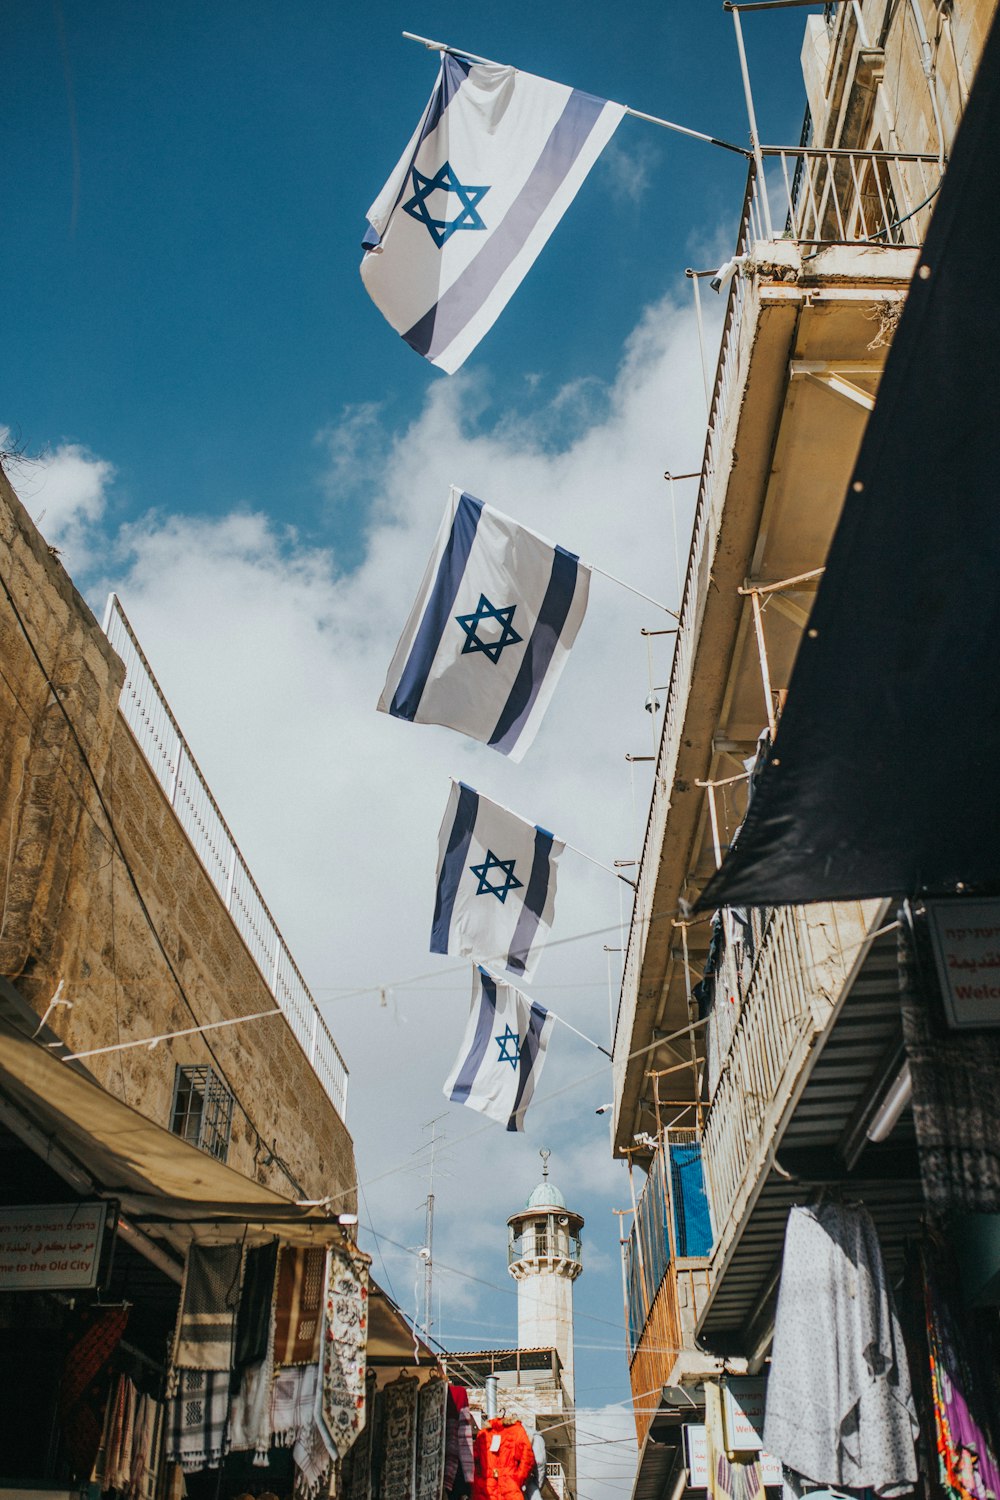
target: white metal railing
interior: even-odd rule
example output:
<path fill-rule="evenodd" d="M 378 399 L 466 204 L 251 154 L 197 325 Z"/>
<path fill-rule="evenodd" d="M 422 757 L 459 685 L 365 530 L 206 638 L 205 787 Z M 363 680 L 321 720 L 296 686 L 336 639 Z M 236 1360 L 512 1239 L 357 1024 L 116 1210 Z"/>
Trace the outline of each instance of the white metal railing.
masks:
<path fill-rule="evenodd" d="M 804 245 L 852 244 L 876 247 L 920 245 L 943 170 L 936 156 L 928 154 L 800 147 L 763 147 L 763 177 L 759 180 L 752 172 L 749 206 L 753 238 L 767 239 L 762 203 L 766 193 L 774 227 L 784 219 L 782 237 Z"/>
<path fill-rule="evenodd" d="M 126 671 L 119 707 L 199 859 L 216 888 L 253 959 L 341 1119 L 346 1120 L 348 1068 L 266 904 L 171 711 L 116 594 L 109 595 L 103 629 Z"/>
<path fill-rule="evenodd" d="M 787 214 L 783 237 L 812 247 L 837 243 L 864 244 L 879 248 L 898 243 L 917 244 L 931 212 L 918 193 L 932 198 L 941 175 L 937 157 L 917 154 L 826 150 L 801 146 L 792 148 L 763 148 L 765 182 L 758 181 L 755 164 L 751 160 L 734 255 L 743 256 L 765 236 L 762 196 L 768 191 L 780 214 L 782 193 Z M 734 389 L 740 381 L 740 332 L 746 297 L 746 280 L 738 273 L 730 282 L 707 427 L 706 441 L 655 777 L 639 869 L 618 1008 L 614 1048 L 617 1060 L 622 1016 L 631 1017 L 650 926 L 654 920 L 669 921 L 671 915 L 652 911 L 656 880 L 690 690 L 714 544 L 720 525 L 726 490 L 715 481 L 721 463 L 725 422 Z"/>
<path fill-rule="evenodd" d="M 780 1101 L 782 1080 L 801 1043 L 819 1024 L 813 995 L 816 985 L 815 968 L 806 912 L 801 906 L 773 910 L 726 1052 L 705 1122 L 702 1148 L 716 1237 L 729 1220 L 740 1189 L 762 1135 L 768 1115 Z"/>

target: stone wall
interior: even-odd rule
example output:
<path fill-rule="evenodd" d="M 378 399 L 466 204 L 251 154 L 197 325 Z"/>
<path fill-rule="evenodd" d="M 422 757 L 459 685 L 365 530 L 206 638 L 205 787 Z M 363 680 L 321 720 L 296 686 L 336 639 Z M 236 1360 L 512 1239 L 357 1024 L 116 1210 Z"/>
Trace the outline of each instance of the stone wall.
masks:
<path fill-rule="evenodd" d="M 56 1007 L 48 1023 L 74 1052 L 271 1009 L 275 1002 L 116 706 L 124 670 L 90 610 L 0 473 L 0 971 L 41 1016 L 60 983 L 72 1007 Z M 221 1073 L 236 1100 L 228 1162 L 240 1172 L 289 1196 L 336 1196 L 344 1212 L 355 1209 L 353 1142 L 283 1017 L 277 1016 L 211 1033 L 88 1059 L 87 1066 L 104 1087 L 156 1122 L 169 1126 L 177 1064 L 209 1064 Z M 282 1157 L 296 1185 L 277 1162 Z"/>

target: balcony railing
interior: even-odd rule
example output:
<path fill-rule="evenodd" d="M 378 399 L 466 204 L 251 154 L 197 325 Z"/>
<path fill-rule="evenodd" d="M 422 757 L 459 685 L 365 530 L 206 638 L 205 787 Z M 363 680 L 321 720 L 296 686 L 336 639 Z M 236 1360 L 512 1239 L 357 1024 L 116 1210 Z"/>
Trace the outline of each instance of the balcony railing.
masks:
<path fill-rule="evenodd" d="M 103 629 L 127 669 L 118 708 L 165 793 L 194 850 L 228 910 L 236 928 L 341 1119 L 346 1120 L 348 1069 L 295 963 L 175 719 L 115 593 L 109 596 Z"/>
<path fill-rule="evenodd" d="M 851 244 L 883 249 L 898 243 L 919 244 L 931 208 L 917 194 L 933 195 L 941 173 L 936 156 L 827 150 L 802 147 L 764 149 L 764 181 L 751 161 L 735 248 L 736 256 L 746 256 L 777 220 L 779 236 L 815 250 L 824 245 Z M 739 273 L 730 282 L 708 420 L 705 446 L 655 778 L 643 846 L 624 967 L 618 1018 L 630 1027 L 650 923 L 668 918 L 653 911 L 659 863 L 691 686 L 703 604 L 725 499 L 725 486 L 716 481 L 725 461 L 724 434 L 733 396 L 742 381 L 740 332 L 747 298 L 747 280 Z M 616 1059 L 623 1040 L 616 1026 Z"/>
<path fill-rule="evenodd" d="M 509 1243 L 508 1252 L 508 1265 L 513 1264 L 523 1259 L 556 1257 L 580 1262 L 582 1255 L 582 1242 L 580 1236 L 557 1232 L 553 1235 L 528 1233 L 514 1237 Z"/>
<path fill-rule="evenodd" d="M 885 246 L 917 246 L 922 242 L 934 197 L 941 182 L 942 168 L 936 156 L 926 154 L 829 149 L 803 146 L 763 148 L 763 179 L 752 170 L 749 209 L 753 239 L 760 240 L 780 237 L 813 247 L 837 244 Z"/>

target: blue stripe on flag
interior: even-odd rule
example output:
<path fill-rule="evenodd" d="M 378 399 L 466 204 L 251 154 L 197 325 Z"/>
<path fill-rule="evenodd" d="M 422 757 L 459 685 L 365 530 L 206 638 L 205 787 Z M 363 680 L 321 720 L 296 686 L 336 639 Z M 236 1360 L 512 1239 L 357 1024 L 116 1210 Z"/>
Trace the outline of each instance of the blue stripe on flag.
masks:
<path fill-rule="evenodd" d="M 518 1131 L 517 1115 L 524 1099 L 524 1108 L 526 1109 L 533 1091 L 533 1070 L 540 1043 L 541 1030 L 547 1016 L 547 1011 L 536 1002 L 532 1002 L 528 1027 L 525 1038 L 520 1047 L 520 1065 L 518 1089 L 513 1108 L 506 1127 L 507 1131 Z M 528 1098 L 523 1099 L 527 1090 Z"/>
<path fill-rule="evenodd" d="M 449 934 L 457 890 L 463 872 L 477 814 L 479 799 L 475 790 L 459 782 L 459 796 L 455 817 L 438 880 L 430 946 L 430 952 L 447 954 Z"/>
<path fill-rule="evenodd" d="M 545 905 L 550 881 L 550 855 L 554 836 L 546 830 L 536 827 L 532 867 L 522 908 L 507 957 L 506 967 L 513 973 L 523 974 L 527 966 L 530 952 Z"/>
<path fill-rule="evenodd" d="M 448 540 L 439 563 L 437 575 L 411 649 L 389 708 L 390 715 L 412 722 L 417 712 L 433 661 L 450 618 L 475 537 L 484 502 L 464 493 L 460 497 Z"/>
<path fill-rule="evenodd" d="M 578 557 L 557 545 L 554 555 L 551 574 L 537 620 L 506 703 L 488 744 L 504 753 L 509 753 L 515 744 L 537 698 L 574 598 L 578 572 Z"/>
<path fill-rule="evenodd" d="M 437 302 L 402 337 L 420 354 L 432 359 L 447 346 L 489 298 L 504 272 L 514 261 L 574 163 L 607 102 L 580 91 L 573 90 L 528 179 L 501 222 L 475 258 Z"/>
<path fill-rule="evenodd" d="M 464 1104 L 467 1100 L 479 1069 L 484 1059 L 491 1036 L 495 1019 L 497 995 L 495 981 L 480 967 L 478 971 L 482 988 L 481 1002 L 473 1044 L 466 1058 L 450 1095 L 451 1101 Z"/>
<path fill-rule="evenodd" d="M 412 168 L 418 152 L 425 139 L 436 129 L 447 107 L 470 72 L 472 65 L 467 59 L 445 54 L 443 58 L 441 74 L 427 107 L 421 130 L 395 202 L 389 216 L 396 211 L 403 196 L 411 187 Z M 369 221 L 362 242 L 362 248 L 367 251 L 375 249 L 381 244 L 382 237 Z"/>

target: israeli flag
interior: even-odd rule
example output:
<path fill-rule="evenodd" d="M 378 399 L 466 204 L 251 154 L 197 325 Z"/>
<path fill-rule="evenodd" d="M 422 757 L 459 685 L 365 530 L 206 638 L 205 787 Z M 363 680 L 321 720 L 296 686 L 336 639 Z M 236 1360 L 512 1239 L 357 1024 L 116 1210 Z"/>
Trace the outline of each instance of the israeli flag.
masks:
<path fill-rule="evenodd" d="M 474 970 L 472 1005 L 459 1055 L 442 1091 L 448 1099 L 498 1120 L 509 1131 L 523 1131 L 525 1115 L 541 1073 L 554 1017 L 543 1007 L 511 985 L 496 979 L 483 968 Z"/>
<path fill-rule="evenodd" d="M 391 664 L 378 709 L 411 722 L 438 724 L 453 728 L 519 761 L 535 736 L 586 611 L 591 569 L 573 554 L 549 542 L 471 496 L 453 488 L 431 559 Z"/>
<path fill-rule="evenodd" d="M 484 797 L 465 784 L 453 781 L 440 833 L 436 894 L 430 951 L 490 961 L 517 979 L 530 980 L 551 925 L 556 891 L 557 862 L 565 846 L 548 832 Z"/>
<path fill-rule="evenodd" d="M 504 65 L 472 62 L 446 53 L 428 106 L 397 167 L 369 212 L 361 274 L 370 296 L 393 328 L 419 353 L 450 374 L 457 370 L 495 321 L 529 269 L 626 111 L 623 107 Z"/>

